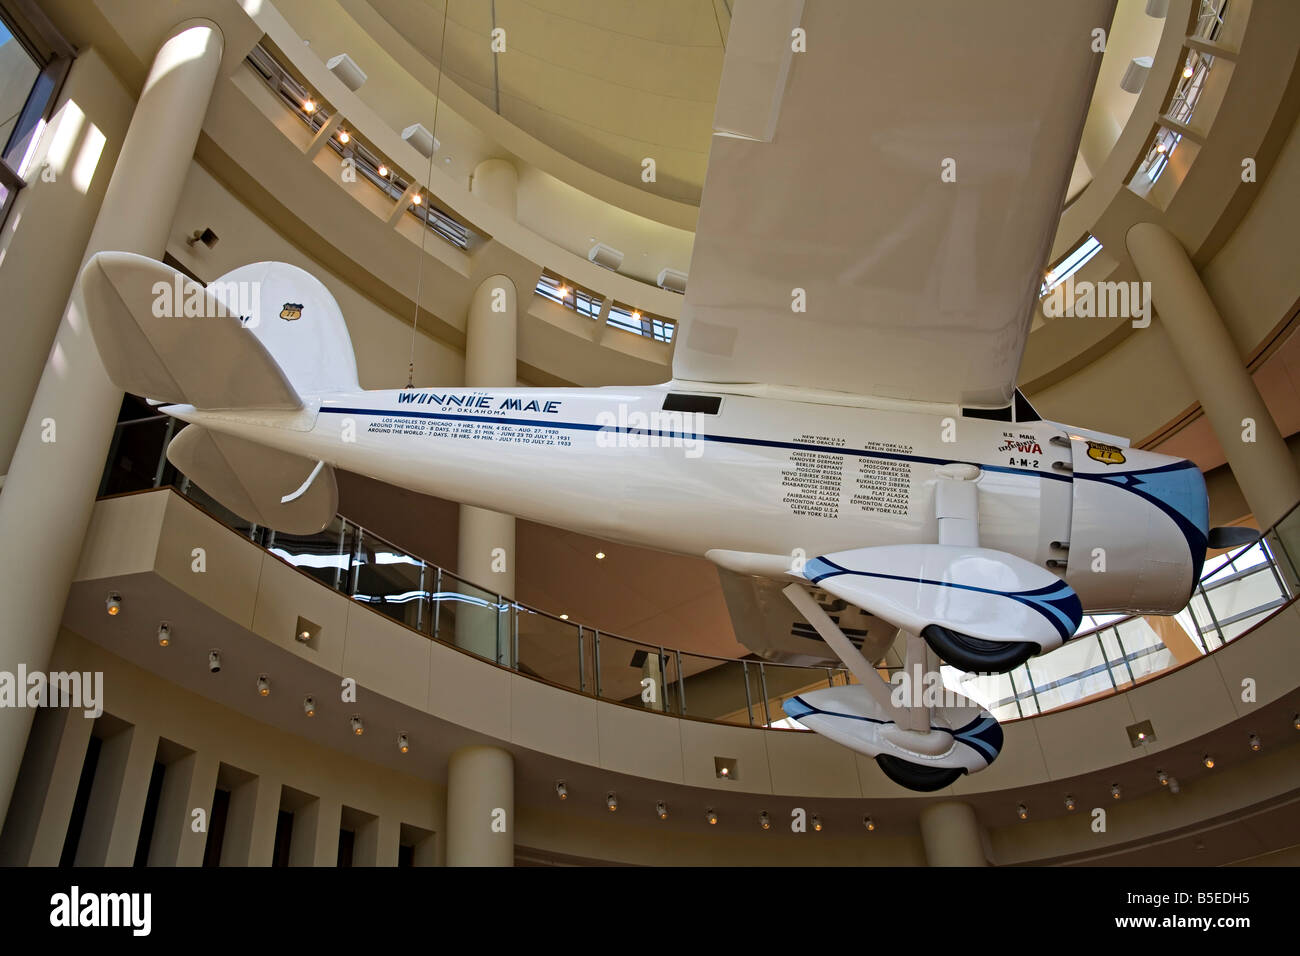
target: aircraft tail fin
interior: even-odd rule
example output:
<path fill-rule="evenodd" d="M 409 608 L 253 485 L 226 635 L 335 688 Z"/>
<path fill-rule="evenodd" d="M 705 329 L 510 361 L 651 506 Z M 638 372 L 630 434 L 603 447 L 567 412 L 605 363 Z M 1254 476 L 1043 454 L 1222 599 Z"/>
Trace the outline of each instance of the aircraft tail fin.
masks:
<path fill-rule="evenodd" d="M 319 280 L 295 266 L 266 261 L 241 267 L 204 286 L 154 259 L 125 252 L 100 252 L 88 261 L 79 280 L 87 320 L 111 380 L 124 390 L 162 403 L 187 404 L 206 410 L 241 408 L 292 410 L 304 407 L 303 395 L 359 390 L 351 342 L 337 302 Z"/>

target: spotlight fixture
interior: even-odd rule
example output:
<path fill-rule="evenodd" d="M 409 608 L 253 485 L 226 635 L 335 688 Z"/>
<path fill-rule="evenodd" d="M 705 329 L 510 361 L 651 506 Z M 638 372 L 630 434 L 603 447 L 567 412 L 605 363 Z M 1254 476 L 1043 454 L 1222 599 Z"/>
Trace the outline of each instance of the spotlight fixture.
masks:
<path fill-rule="evenodd" d="M 1300 730 L 1300 713 L 1296 713 L 1293 717 L 1293 725 L 1296 730 Z"/>
<path fill-rule="evenodd" d="M 770 818 L 766 810 L 760 812 L 759 819 L 759 825 L 764 830 L 769 830 L 771 826 Z"/>
<path fill-rule="evenodd" d="M 364 730 L 363 722 L 361 716 L 357 715 L 353 715 L 350 719 L 350 724 L 352 731 L 356 736 L 360 736 L 363 734 Z"/>
<path fill-rule="evenodd" d="M 209 654 L 208 661 L 208 668 L 211 673 L 215 674 L 220 672 L 221 668 L 221 654 L 219 649 L 212 649 Z"/>
<path fill-rule="evenodd" d="M 1163 787 L 1168 787 L 1170 778 L 1167 772 L 1160 770 L 1156 774 L 1159 784 Z"/>
<path fill-rule="evenodd" d="M 195 230 L 190 237 L 186 239 L 186 244 L 192 247 L 201 242 L 208 248 L 213 248 L 219 240 L 217 234 L 210 228 L 205 228 L 201 230 Z"/>
<path fill-rule="evenodd" d="M 559 615 L 559 616 L 561 620 L 568 620 L 569 616 L 567 613 L 563 613 Z"/>
<path fill-rule="evenodd" d="M 423 201 L 423 196 L 418 192 L 412 196 L 411 202 L 416 206 L 420 206 Z"/>
<path fill-rule="evenodd" d="M 161 647 L 165 647 L 169 646 L 171 638 L 170 624 L 166 622 L 161 622 L 158 629 L 157 636 L 158 643 Z"/>
<path fill-rule="evenodd" d="M 1194 71 L 1192 65 L 1188 63 L 1185 67 L 1182 72 L 1182 77 L 1186 79 L 1192 77 Z"/>
<path fill-rule="evenodd" d="M 607 556 L 603 551 L 598 551 L 595 555 L 597 560 L 602 560 Z"/>
<path fill-rule="evenodd" d="M 380 164 L 377 170 L 378 176 L 386 178 L 389 176 L 389 171 L 388 167 L 384 164 Z"/>
<path fill-rule="evenodd" d="M 668 813 L 667 806 L 664 801 L 661 800 L 656 803 L 655 811 L 657 816 L 661 821 L 667 819 Z"/>
<path fill-rule="evenodd" d="M 875 825 L 873 818 L 868 815 L 863 817 L 863 826 L 869 831 L 874 831 Z"/>
<path fill-rule="evenodd" d="M 565 285 L 562 284 L 558 287 L 557 292 L 560 298 L 563 299 L 568 297 L 570 293 Z"/>
<path fill-rule="evenodd" d="M 398 733 L 396 743 L 400 753 L 404 754 L 408 753 L 410 748 L 408 735 L 405 733 Z"/>
<path fill-rule="evenodd" d="M 270 692 L 270 683 L 268 675 L 261 675 L 257 678 L 256 685 L 258 694 L 263 697 L 269 696 Z"/>
<path fill-rule="evenodd" d="M 606 806 L 610 812 L 616 812 L 618 804 L 617 795 L 613 790 L 607 793 L 606 802 Z"/>
<path fill-rule="evenodd" d="M 1112 798 L 1117 800 L 1120 799 L 1122 794 L 1120 786 L 1116 783 L 1111 785 L 1110 792 Z"/>
<path fill-rule="evenodd" d="M 819 816 L 814 814 L 812 818 L 812 827 L 815 832 L 821 832 L 823 826 Z"/>
<path fill-rule="evenodd" d="M 1215 761 L 1211 755 L 1206 754 L 1203 756 L 1202 763 L 1206 769 L 1213 769 L 1215 765 Z"/>
<path fill-rule="evenodd" d="M 351 136 L 346 130 L 340 130 L 338 133 L 338 140 L 341 145 L 346 145 L 350 142 Z"/>
<path fill-rule="evenodd" d="M 303 706 L 304 712 L 307 717 L 314 717 L 316 713 L 314 698 L 308 694 L 303 701 Z"/>
<path fill-rule="evenodd" d="M 556 792 L 559 799 L 563 800 L 567 799 L 567 787 L 565 781 L 561 780 L 556 782 Z"/>
<path fill-rule="evenodd" d="M 106 611 L 109 616 L 116 616 L 120 613 L 122 600 L 121 595 L 117 592 L 110 592 L 106 599 Z"/>
<path fill-rule="evenodd" d="M 1257 734 L 1251 733 L 1248 742 L 1251 750 L 1258 753 L 1262 748 L 1262 742 Z"/>
<path fill-rule="evenodd" d="M 1167 149 L 1167 143 L 1163 142 L 1158 143 L 1156 147 L 1156 151 L 1161 154 L 1165 153 Z"/>
<path fill-rule="evenodd" d="M 706 820 L 711 825 L 716 825 L 718 821 L 718 817 L 715 811 L 711 808 L 706 810 Z"/>
<path fill-rule="evenodd" d="M 723 777 L 728 777 L 730 772 L 728 766 L 722 766 L 718 771 L 718 776 Z"/>
<path fill-rule="evenodd" d="M 1077 806 L 1075 798 L 1071 795 L 1067 795 L 1064 801 L 1067 812 L 1072 812 L 1076 810 Z"/>
<path fill-rule="evenodd" d="M 1023 802 L 1016 807 L 1016 816 L 1023 821 L 1028 819 L 1029 812 L 1027 807 Z"/>
<path fill-rule="evenodd" d="M 641 313 L 637 310 L 633 310 L 632 315 L 632 320 L 639 321 L 641 318 Z"/>
<path fill-rule="evenodd" d="M 317 109 L 317 103 L 311 98 L 307 98 L 302 103 L 302 108 L 305 113 L 310 114 L 314 113 Z"/>

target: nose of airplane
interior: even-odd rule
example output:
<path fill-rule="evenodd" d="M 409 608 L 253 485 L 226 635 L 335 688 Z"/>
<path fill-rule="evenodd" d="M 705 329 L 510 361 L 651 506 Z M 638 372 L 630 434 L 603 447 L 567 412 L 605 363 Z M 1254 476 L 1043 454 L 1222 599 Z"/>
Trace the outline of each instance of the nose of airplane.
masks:
<path fill-rule="evenodd" d="M 1171 614 L 1184 608 L 1199 579 L 1204 564 L 1208 533 L 1208 502 L 1203 475 L 1191 461 L 1140 450 L 1088 443 L 1077 449 L 1074 457 L 1071 556 L 1067 578 L 1087 608 Z M 1078 546 L 1083 560 L 1072 559 Z"/>

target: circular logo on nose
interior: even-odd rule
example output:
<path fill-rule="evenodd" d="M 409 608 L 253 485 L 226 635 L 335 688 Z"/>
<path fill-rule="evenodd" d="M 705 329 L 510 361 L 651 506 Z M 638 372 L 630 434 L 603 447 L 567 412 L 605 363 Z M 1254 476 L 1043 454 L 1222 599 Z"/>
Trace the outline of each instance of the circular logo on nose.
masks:
<path fill-rule="evenodd" d="M 280 317 L 287 321 L 293 321 L 301 318 L 303 305 L 299 303 L 286 302 L 280 313 Z"/>
<path fill-rule="evenodd" d="M 1088 441 L 1088 456 L 1092 459 L 1107 465 L 1120 464 L 1125 463 L 1126 459 L 1121 448 L 1100 442 Z"/>

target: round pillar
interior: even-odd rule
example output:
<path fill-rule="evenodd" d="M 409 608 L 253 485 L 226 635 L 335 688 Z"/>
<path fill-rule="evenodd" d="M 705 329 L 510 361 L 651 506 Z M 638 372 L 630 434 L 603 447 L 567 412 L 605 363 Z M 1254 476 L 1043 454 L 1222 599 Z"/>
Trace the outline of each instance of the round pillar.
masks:
<path fill-rule="evenodd" d="M 475 168 L 471 183 L 471 193 L 495 208 L 507 214 L 513 219 L 516 215 L 518 177 L 516 167 L 506 159 L 493 158 L 480 162 Z"/>
<path fill-rule="evenodd" d="M 1276 424 L 1259 393 L 1219 313 L 1180 241 L 1164 228 L 1148 221 L 1134 225 L 1127 233 L 1126 244 L 1140 277 L 1151 284 L 1152 300 L 1173 349 L 1214 432 L 1246 500 L 1262 529 L 1271 524 L 1300 499 L 1300 473 Z M 1253 441 L 1246 440 L 1248 419 L 1253 421 Z"/>
<path fill-rule="evenodd" d="M 515 837 L 513 757 L 507 750 L 491 746 L 468 746 L 453 752 L 449 760 L 446 813 L 446 866 L 513 866 Z"/>
<path fill-rule="evenodd" d="M 513 281 L 505 275 L 493 275 L 482 281 L 472 297 L 466 322 L 465 387 L 513 387 L 516 383 L 517 294 Z M 488 589 L 488 594 L 478 596 L 494 600 L 496 596 L 514 597 L 515 517 L 466 505 L 460 505 L 457 567 L 460 576 L 477 586 Z M 456 645 L 503 664 L 510 663 L 509 642 L 505 633 L 508 614 L 467 604 L 457 610 Z"/>
<path fill-rule="evenodd" d="M 0 640 L 0 670 L 16 672 L 20 662 L 30 671 L 46 671 L 102 472 L 122 394 L 109 382 L 74 292 L 65 310 L 16 449 L 0 500 L 0 599 L 8 616 Z M 122 250 L 161 259 L 221 61 L 224 42 L 219 28 L 208 20 L 188 20 L 175 27 L 159 48 L 133 114 L 87 246 L 86 258 L 100 250 Z M 3 707 L 0 711 L 0 819 L 4 819 L 29 732 L 33 710 Z"/>
<path fill-rule="evenodd" d="M 981 867 L 989 865 L 983 847 L 982 829 L 971 806 L 963 802 L 947 801 L 928 806 L 920 813 L 920 825 L 927 862 L 931 866 L 944 866 Z"/>

